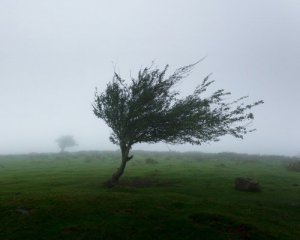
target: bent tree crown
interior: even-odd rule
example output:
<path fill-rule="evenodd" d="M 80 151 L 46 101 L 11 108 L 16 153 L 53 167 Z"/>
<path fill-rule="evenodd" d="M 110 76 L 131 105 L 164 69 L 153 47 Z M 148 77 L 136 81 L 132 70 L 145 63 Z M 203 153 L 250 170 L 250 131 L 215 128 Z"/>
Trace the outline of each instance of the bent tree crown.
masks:
<path fill-rule="evenodd" d="M 220 137 L 228 134 L 238 138 L 243 138 L 244 135 L 254 130 L 249 128 L 249 123 L 253 120 L 254 116 L 250 111 L 253 107 L 263 103 L 263 101 L 258 101 L 251 104 L 245 104 L 243 101 L 248 97 L 245 96 L 233 101 L 226 101 L 231 94 L 221 89 L 214 92 L 208 96 L 203 96 L 203 94 L 214 81 L 209 81 L 209 74 L 196 89 L 193 93 L 180 99 L 179 91 L 175 90 L 174 86 L 189 74 L 189 73 L 198 62 L 177 69 L 174 73 L 167 77 L 165 76 L 168 69 L 168 65 L 162 70 L 152 67 L 141 69 L 138 73 L 137 78 L 131 78 L 129 84 L 115 72 L 112 81 L 108 83 L 105 91 L 101 93 L 95 92 L 95 101 L 93 105 L 94 114 L 99 118 L 103 119 L 112 130 L 110 139 L 114 144 L 118 144 L 121 148 L 122 158 L 121 166 L 109 182 L 111 186 L 115 185 L 124 171 L 126 164 L 133 156 L 129 157 L 129 153 L 133 144 L 145 142 L 149 143 L 164 142 L 174 144 L 181 144 L 185 143 L 196 144 L 200 144 L 210 141 L 218 141 Z"/>

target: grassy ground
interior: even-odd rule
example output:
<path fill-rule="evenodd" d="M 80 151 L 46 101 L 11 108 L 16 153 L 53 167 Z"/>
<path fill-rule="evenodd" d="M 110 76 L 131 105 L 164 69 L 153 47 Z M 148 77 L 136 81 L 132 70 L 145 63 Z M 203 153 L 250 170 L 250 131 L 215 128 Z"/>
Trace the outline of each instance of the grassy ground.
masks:
<path fill-rule="evenodd" d="M 267 157 L 230 154 L 158 153 L 136 152 L 134 158 L 128 165 L 120 186 L 109 190 L 102 186 L 102 182 L 109 178 L 119 164 L 119 155 L 115 152 L 85 152 L 81 153 L 60 155 L 52 154 L 37 154 L 17 156 L 0 156 L 0 240 L 35 239 L 180 239 L 268 239 L 293 240 L 300 239 L 300 173 L 286 170 L 286 162 L 292 160 L 279 157 Z M 262 192 L 239 192 L 232 187 L 235 177 L 250 177 L 258 180 L 262 188 Z M 145 163 L 146 158 L 149 163 Z"/>

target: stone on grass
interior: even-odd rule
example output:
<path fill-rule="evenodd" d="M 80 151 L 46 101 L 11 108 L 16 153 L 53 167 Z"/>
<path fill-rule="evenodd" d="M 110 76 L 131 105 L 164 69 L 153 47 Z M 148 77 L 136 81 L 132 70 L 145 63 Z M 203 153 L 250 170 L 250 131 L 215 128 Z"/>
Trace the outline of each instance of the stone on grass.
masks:
<path fill-rule="evenodd" d="M 27 208 L 18 208 L 17 207 L 16 212 L 23 215 L 29 215 L 31 211 L 31 209 Z"/>
<path fill-rule="evenodd" d="M 240 191 L 257 192 L 261 190 L 258 182 L 250 178 L 247 178 L 239 177 L 235 179 L 235 189 Z"/>

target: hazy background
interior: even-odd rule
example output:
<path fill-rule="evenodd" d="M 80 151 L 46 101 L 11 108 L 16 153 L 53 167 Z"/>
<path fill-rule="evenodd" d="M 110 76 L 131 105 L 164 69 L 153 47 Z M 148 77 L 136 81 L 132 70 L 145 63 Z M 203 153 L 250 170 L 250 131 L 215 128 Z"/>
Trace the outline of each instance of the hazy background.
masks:
<path fill-rule="evenodd" d="M 0 154 L 59 151 L 54 139 L 62 135 L 71 133 L 80 145 L 72 150 L 108 150 L 118 148 L 108 141 L 110 129 L 100 120 L 93 115 L 91 106 L 96 85 L 101 92 L 112 78 L 114 62 L 122 76 L 127 79 L 131 72 L 134 77 L 141 66 L 148 66 L 154 59 L 159 67 L 170 64 L 170 72 L 178 67 L 192 63 L 205 56 L 207 57 L 180 86 L 184 94 L 189 93 L 211 71 L 216 82 L 211 89 L 224 88 L 232 92 L 234 97 L 249 95 L 249 102 L 264 99 L 265 103 L 254 110 L 256 119 L 253 124 L 257 131 L 247 135 L 243 141 L 228 137 L 222 138 L 220 142 L 201 146 L 181 145 L 177 146 L 162 144 L 149 145 L 145 144 L 134 146 L 134 149 L 157 150 L 196 150 L 210 152 L 229 151 L 249 153 L 295 155 L 300 153 L 300 108 L 300 82 L 300 2 L 296 0 L 205 0 L 125 0 L 112 1 L 89 0 L 0 0 Z"/>

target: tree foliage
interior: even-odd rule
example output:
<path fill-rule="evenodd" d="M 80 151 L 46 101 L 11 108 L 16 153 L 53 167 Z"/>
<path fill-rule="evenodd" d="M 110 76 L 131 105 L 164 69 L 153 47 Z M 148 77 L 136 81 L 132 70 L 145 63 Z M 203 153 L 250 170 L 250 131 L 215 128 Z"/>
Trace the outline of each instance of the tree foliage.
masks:
<path fill-rule="evenodd" d="M 151 143 L 164 142 L 172 144 L 180 144 L 187 143 L 200 145 L 200 144 L 211 141 L 218 141 L 220 137 L 228 134 L 238 138 L 243 138 L 244 135 L 254 130 L 249 127 L 254 117 L 250 110 L 264 101 L 259 101 L 249 104 L 243 103 L 247 96 L 231 101 L 228 100 L 231 94 L 223 89 L 218 90 L 209 95 L 204 95 L 210 85 L 214 82 L 209 79 L 210 75 L 205 78 L 200 85 L 197 86 L 193 93 L 182 98 L 179 91 L 175 87 L 182 79 L 188 76 L 190 72 L 197 63 L 179 68 L 169 76 L 166 76 L 168 65 L 161 70 L 152 66 L 141 69 L 138 73 L 137 78 L 132 78 L 128 84 L 119 74 L 115 72 L 112 81 L 108 83 L 105 91 L 101 93 L 95 92 L 95 101 L 93 105 L 94 114 L 99 118 L 103 119 L 112 130 L 110 140 L 115 144 L 119 145 L 123 154 L 128 155 L 133 144 L 138 143 Z M 125 156 L 121 161 L 129 161 L 131 157 Z"/>
<path fill-rule="evenodd" d="M 64 152 L 66 148 L 72 147 L 77 145 L 76 141 L 74 140 L 73 136 L 68 135 L 62 136 L 55 141 L 57 142 L 59 147 L 61 150 L 61 152 Z"/>

